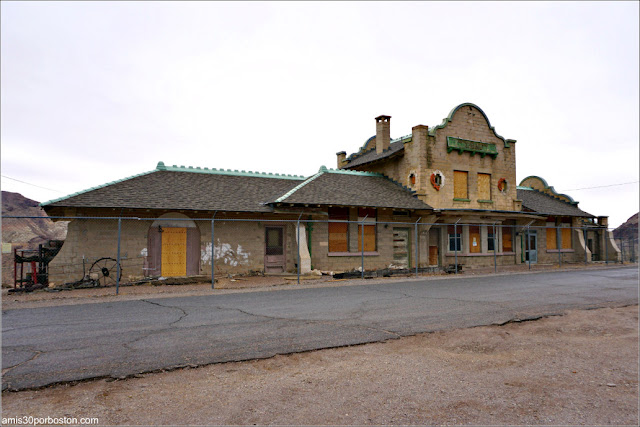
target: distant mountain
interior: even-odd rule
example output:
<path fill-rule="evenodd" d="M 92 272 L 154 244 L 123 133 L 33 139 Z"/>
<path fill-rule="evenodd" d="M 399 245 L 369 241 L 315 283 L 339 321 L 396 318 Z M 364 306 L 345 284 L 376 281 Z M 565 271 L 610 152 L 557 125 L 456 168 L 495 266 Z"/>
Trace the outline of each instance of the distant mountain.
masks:
<path fill-rule="evenodd" d="M 50 240 L 65 240 L 68 222 L 52 222 L 42 208 L 38 207 L 39 202 L 27 198 L 18 193 L 2 191 L 2 250 L 2 284 L 13 284 L 13 249 L 37 249 L 39 244 L 45 244 Z M 22 218 L 18 219 L 4 218 L 8 216 L 15 216 L 36 217 L 38 218 Z M 10 253 L 3 253 L 9 249 L 7 243 L 11 244 Z"/>
<path fill-rule="evenodd" d="M 2 223 L 2 243 L 15 243 L 23 245 L 35 245 L 36 249 L 39 243 L 44 243 L 49 240 L 63 240 L 66 236 L 67 222 L 54 222 L 50 220 L 44 210 L 38 206 L 39 202 L 27 198 L 18 193 L 2 191 L 2 216 L 19 216 L 40 217 L 42 218 L 17 219 L 3 218 Z"/>
<path fill-rule="evenodd" d="M 638 213 L 636 213 L 625 222 L 613 231 L 614 238 L 619 239 L 627 240 L 628 239 L 638 239 Z"/>

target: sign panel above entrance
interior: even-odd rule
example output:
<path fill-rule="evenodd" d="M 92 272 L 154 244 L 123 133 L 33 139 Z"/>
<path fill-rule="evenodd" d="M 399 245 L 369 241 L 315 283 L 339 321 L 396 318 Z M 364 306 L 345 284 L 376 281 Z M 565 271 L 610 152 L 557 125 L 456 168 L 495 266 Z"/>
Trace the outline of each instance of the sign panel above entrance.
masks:
<path fill-rule="evenodd" d="M 460 155 L 467 150 L 472 156 L 478 153 L 482 157 L 489 155 L 495 159 L 498 155 L 498 152 L 495 144 L 468 140 L 454 137 L 447 137 L 447 152 L 449 153 L 454 150 L 457 150 Z"/>

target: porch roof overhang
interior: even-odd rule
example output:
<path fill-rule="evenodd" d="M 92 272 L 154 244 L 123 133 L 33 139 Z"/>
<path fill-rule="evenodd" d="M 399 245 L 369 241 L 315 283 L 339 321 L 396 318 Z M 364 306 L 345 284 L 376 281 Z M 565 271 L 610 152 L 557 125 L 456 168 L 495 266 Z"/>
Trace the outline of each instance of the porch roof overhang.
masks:
<path fill-rule="evenodd" d="M 434 209 L 434 212 L 441 220 L 447 218 L 456 219 L 462 217 L 471 217 L 475 219 L 481 219 L 487 223 L 491 223 L 495 221 L 502 221 L 511 219 L 546 220 L 546 215 L 543 215 L 531 212 L 481 209 L 462 209 L 451 208 L 447 209 Z"/>

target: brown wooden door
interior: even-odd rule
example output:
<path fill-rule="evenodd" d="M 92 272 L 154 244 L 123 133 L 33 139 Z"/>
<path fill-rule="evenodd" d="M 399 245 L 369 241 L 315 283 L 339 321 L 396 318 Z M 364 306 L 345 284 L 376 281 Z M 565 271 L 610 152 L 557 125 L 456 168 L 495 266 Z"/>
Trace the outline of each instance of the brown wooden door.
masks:
<path fill-rule="evenodd" d="M 438 264 L 438 246 L 429 246 L 429 265 L 432 266 L 437 266 Z"/>
<path fill-rule="evenodd" d="M 285 272 L 285 252 L 284 231 L 284 227 L 265 227 L 265 272 Z"/>
<path fill-rule="evenodd" d="M 469 253 L 480 253 L 481 251 L 480 229 L 479 226 L 469 226 Z"/>

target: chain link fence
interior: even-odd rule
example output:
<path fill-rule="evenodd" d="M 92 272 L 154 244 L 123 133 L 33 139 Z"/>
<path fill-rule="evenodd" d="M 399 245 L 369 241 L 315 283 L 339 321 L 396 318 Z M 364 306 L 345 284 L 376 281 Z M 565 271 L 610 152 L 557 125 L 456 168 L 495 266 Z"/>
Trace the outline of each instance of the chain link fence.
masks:
<path fill-rule="evenodd" d="M 407 215 L 385 220 L 365 215 L 356 219 L 317 219 L 310 215 L 290 215 L 284 219 L 269 217 L 239 219 L 239 214 L 222 214 L 209 218 L 188 218 L 184 215 L 176 214 L 157 218 L 59 217 L 55 219 L 26 217 L 2 217 L 2 286 L 29 289 L 44 287 L 84 287 L 115 286 L 147 282 L 151 280 L 176 280 L 186 278 L 215 285 L 215 277 L 235 275 L 292 274 L 328 274 L 338 278 L 361 278 L 400 275 L 458 274 L 470 271 L 500 272 L 556 266 L 604 263 L 637 262 L 638 239 L 614 240 L 610 230 L 599 226 L 537 225 L 532 221 L 514 221 L 473 223 L 469 222 L 431 223 Z M 35 227 L 34 220 L 48 222 Z"/>
<path fill-rule="evenodd" d="M 638 248 L 639 242 L 637 237 L 629 237 L 625 238 L 615 238 L 616 243 L 620 250 L 621 254 L 621 258 L 623 262 L 636 263 L 638 262 Z"/>

